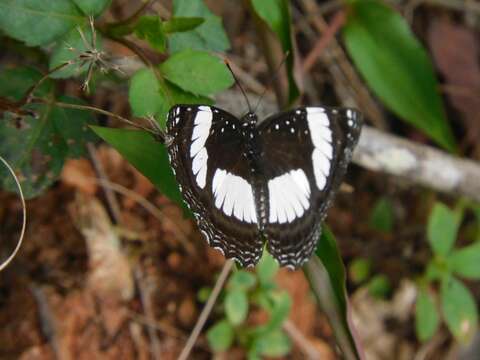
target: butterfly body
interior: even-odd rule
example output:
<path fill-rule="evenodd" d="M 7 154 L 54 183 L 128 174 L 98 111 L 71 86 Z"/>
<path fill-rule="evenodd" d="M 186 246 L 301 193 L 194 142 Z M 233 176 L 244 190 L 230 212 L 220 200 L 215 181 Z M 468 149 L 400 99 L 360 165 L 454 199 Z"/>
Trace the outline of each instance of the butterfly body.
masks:
<path fill-rule="evenodd" d="M 172 140 L 168 148 L 170 161 L 185 200 L 194 215 L 200 229 L 210 245 L 220 250 L 229 258 L 234 258 L 245 266 L 253 265 L 259 260 L 265 241 L 269 251 L 282 265 L 294 268 L 300 266 L 311 256 L 320 233 L 320 225 L 335 191 L 340 184 L 360 132 L 361 118 L 357 111 L 349 109 L 340 110 L 323 108 L 299 108 L 272 116 L 259 123 L 255 114 L 250 112 L 240 119 L 218 108 L 198 105 L 177 105 L 170 110 L 167 123 L 167 134 Z"/>

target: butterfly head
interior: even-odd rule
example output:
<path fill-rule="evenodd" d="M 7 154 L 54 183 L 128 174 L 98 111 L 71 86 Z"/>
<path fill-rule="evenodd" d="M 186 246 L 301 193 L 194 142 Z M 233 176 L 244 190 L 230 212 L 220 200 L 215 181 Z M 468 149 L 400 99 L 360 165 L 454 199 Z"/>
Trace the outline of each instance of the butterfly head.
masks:
<path fill-rule="evenodd" d="M 255 127 L 257 123 L 258 118 L 256 114 L 254 112 L 250 111 L 242 117 L 242 123 L 244 127 Z"/>

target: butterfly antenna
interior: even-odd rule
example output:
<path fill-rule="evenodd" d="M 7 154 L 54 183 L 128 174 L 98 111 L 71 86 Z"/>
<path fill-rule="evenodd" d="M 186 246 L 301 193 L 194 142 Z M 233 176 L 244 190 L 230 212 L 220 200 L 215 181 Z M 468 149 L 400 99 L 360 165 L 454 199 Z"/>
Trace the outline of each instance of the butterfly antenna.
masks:
<path fill-rule="evenodd" d="M 274 80 L 277 78 L 281 68 L 285 63 L 290 53 L 289 51 L 286 51 L 281 61 L 275 70 L 274 74 L 273 75 L 269 80 L 257 103 L 253 111 L 254 113 L 257 110 L 260 104 L 270 87 Z"/>
<path fill-rule="evenodd" d="M 248 98 L 245 91 L 241 85 L 241 84 L 233 71 L 227 59 L 224 60 L 225 64 L 231 73 L 234 79 L 237 86 L 238 86 L 242 93 L 246 101 L 249 111 L 250 112 L 252 112 L 252 108 Z"/>

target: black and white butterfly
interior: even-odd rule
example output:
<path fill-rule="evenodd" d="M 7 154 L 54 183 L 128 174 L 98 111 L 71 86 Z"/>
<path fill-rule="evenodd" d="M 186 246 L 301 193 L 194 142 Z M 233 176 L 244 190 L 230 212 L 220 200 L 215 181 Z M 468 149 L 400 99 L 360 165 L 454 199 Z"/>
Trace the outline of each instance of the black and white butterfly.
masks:
<path fill-rule="evenodd" d="M 310 258 L 314 250 L 321 231 L 321 223 L 334 194 L 341 183 L 359 136 L 361 127 L 361 114 L 356 110 L 319 107 L 301 107 L 273 115 L 258 124 L 256 114 L 249 112 L 240 119 L 225 111 L 212 106 L 198 105 L 176 105 L 169 111 L 167 123 L 168 152 L 171 164 L 185 200 L 193 213 L 200 230 L 211 246 L 222 251 L 227 258 L 234 258 L 243 266 L 255 265 L 261 256 L 264 244 L 281 266 L 297 268 Z"/>

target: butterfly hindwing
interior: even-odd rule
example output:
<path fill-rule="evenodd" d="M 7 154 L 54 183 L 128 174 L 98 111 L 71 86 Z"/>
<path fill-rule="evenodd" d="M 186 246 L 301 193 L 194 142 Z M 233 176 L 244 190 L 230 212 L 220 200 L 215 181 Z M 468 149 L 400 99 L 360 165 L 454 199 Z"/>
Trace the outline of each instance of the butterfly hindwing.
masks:
<path fill-rule="evenodd" d="M 258 224 L 251 167 L 245 155 L 245 147 L 240 120 L 225 111 L 211 106 L 177 105 L 170 110 L 167 123 L 167 133 L 172 139 L 172 144 L 168 148 L 171 163 L 185 199 L 191 210 L 202 233 L 212 247 L 220 249 L 227 258 L 236 258 L 243 266 L 254 265 L 262 254 L 263 242 L 258 231 Z"/>
<path fill-rule="evenodd" d="M 268 198 L 267 220 L 263 232 L 267 240 L 268 250 L 279 262 L 282 266 L 298 267 L 311 257 L 320 234 L 320 227 L 329 204 L 343 177 L 353 149 L 358 139 L 361 119 L 357 111 L 349 109 L 331 109 L 320 107 L 307 107 L 276 114 L 263 121 L 258 128 L 263 147 L 262 164 Z"/>

